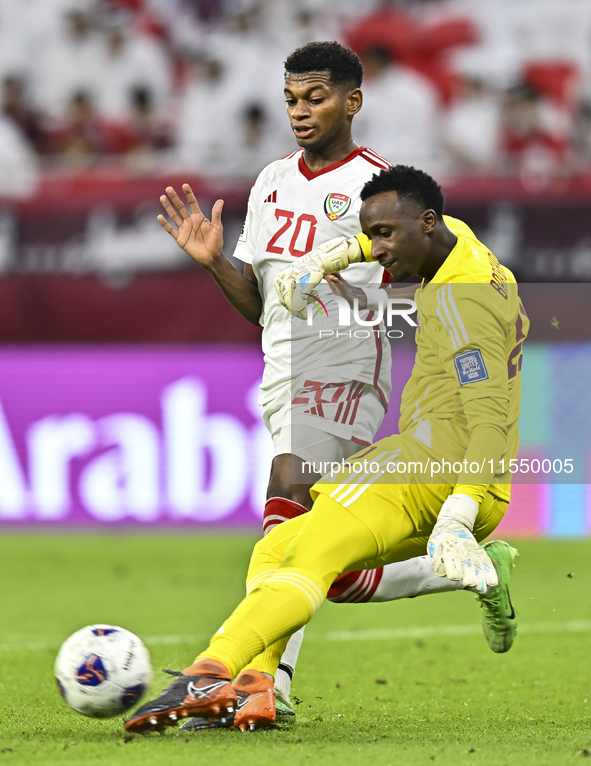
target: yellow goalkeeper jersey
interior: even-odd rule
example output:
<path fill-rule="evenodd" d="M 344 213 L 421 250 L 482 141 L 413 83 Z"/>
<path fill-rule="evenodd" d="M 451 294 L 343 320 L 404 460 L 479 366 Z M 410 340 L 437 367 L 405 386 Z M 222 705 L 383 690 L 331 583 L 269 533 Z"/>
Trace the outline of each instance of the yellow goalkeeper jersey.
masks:
<path fill-rule="evenodd" d="M 423 282 L 416 294 L 419 326 L 416 333 L 417 349 L 414 368 L 402 394 L 399 428 L 401 434 L 411 436 L 422 444 L 433 460 L 462 463 L 453 492 L 468 494 L 480 503 L 487 490 L 506 501 L 510 500 L 510 483 L 509 460 L 516 457 L 519 443 L 518 422 L 520 410 L 522 347 L 529 328 L 529 320 L 518 295 L 515 278 L 462 221 L 444 216 L 445 223 L 458 238 L 455 246 L 430 283 Z"/>

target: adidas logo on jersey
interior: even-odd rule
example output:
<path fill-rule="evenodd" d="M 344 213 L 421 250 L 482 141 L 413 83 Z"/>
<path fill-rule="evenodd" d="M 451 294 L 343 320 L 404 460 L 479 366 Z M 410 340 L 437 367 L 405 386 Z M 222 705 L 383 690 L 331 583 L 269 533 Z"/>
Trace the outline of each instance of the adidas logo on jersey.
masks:
<path fill-rule="evenodd" d="M 264 203 L 268 203 L 268 202 L 272 203 L 276 203 L 277 201 L 277 190 L 274 190 L 264 201 Z"/>

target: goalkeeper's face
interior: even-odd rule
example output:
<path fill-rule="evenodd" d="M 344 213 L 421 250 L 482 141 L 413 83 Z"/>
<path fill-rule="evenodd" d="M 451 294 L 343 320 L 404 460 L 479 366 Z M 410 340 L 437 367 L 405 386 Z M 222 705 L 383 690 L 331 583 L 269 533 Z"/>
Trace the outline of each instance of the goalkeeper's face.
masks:
<path fill-rule="evenodd" d="M 360 220 L 363 232 L 372 240 L 372 256 L 391 274 L 394 281 L 401 282 L 412 276 L 417 275 L 429 278 L 432 252 L 432 236 L 437 223 L 436 214 L 431 210 L 422 210 L 419 204 L 400 196 L 395 191 L 387 191 L 368 198 L 361 207 Z"/>

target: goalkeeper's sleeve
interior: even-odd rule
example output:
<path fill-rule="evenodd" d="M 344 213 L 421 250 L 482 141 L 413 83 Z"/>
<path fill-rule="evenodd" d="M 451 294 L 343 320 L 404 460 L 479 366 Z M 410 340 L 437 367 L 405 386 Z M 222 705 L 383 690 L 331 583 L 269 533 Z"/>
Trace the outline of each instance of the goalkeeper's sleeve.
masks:
<path fill-rule="evenodd" d="M 362 232 L 354 236 L 358 242 L 360 247 L 361 253 L 360 261 L 373 262 L 374 260 L 371 255 L 371 240 Z"/>

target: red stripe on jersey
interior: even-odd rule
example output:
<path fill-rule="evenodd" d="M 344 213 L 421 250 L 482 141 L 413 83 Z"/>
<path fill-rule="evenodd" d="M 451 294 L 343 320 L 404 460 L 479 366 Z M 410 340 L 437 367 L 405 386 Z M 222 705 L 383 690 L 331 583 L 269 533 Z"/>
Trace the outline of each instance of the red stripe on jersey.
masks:
<path fill-rule="evenodd" d="M 391 166 L 383 164 L 382 162 L 375 159 L 365 154 L 361 154 L 361 157 L 367 161 L 371 164 L 384 170 L 388 169 Z"/>
<path fill-rule="evenodd" d="M 375 161 L 380 163 L 384 165 L 388 168 L 392 168 L 392 164 L 386 159 L 372 150 L 367 148 L 364 153 L 364 156 L 371 158 Z"/>
<path fill-rule="evenodd" d="M 282 159 L 289 159 L 293 157 L 300 152 L 304 153 L 303 152 L 303 149 L 299 149 L 281 158 Z"/>
<path fill-rule="evenodd" d="M 309 169 L 304 160 L 304 154 L 301 155 L 298 161 L 298 166 L 300 171 L 305 178 L 310 181 L 322 175 L 332 171 L 340 167 L 354 159 L 355 157 L 359 156 L 364 149 L 364 147 L 359 147 L 349 154 L 347 157 L 340 161 L 334 163 L 318 171 L 314 172 Z"/>
<path fill-rule="evenodd" d="M 352 438 L 351 436 L 351 441 L 357 444 L 368 447 L 371 446 L 371 442 L 368 442 L 357 438 L 353 436 Z"/>
<path fill-rule="evenodd" d="M 388 160 L 381 155 L 378 154 L 378 153 L 371 149 L 366 147 L 365 151 L 369 154 L 373 156 L 375 158 L 382 161 L 383 162 L 389 167 L 393 167 L 393 164 Z"/>
<path fill-rule="evenodd" d="M 343 401 L 342 403 L 341 401 L 338 406 L 336 414 L 333 421 L 338 422 L 340 414 L 344 405 Z"/>
<path fill-rule="evenodd" d="M 392 276 L 388 271 L 384 269 L 382 275 L 382 279 L 381 284 L 390 284 L 392 281 Z"/>

